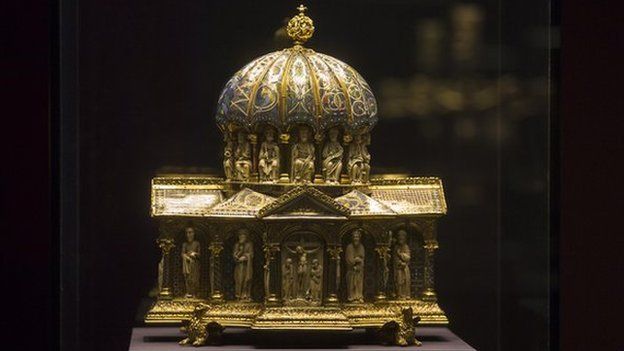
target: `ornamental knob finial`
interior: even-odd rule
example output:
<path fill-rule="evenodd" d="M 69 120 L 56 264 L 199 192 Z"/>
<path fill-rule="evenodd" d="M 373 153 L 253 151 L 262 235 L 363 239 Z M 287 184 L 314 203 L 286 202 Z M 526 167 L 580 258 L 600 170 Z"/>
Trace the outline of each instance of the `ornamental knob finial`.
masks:
<path fill-rule="evenodd" d="M 296 8 L 300 12 L 289 20 L 287 27 L 287 33 L 296 45 L 300 45 L 304 43 L 311 38 L 315 30 L 314 25 L 312 19 L 305 15 L 304 12 L 308 9 L 304 5 L 300 5 Z"/>

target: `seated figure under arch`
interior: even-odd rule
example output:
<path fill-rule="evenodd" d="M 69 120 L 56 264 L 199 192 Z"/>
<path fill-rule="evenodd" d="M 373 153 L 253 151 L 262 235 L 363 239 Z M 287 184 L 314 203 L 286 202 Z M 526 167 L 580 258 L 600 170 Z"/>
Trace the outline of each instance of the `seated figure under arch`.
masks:
<path fill-rule="evenodd" d="M 311 140 L 309 127 L 304 126 L 300 126 L 298 130 L 298 140 L 293 145 L 292 149 L 291 166 L 292 166 L 291 175 L 293 182 L 298 183 L 308 183 L 313 180 L 315 164 L 315 147 Z"/>
<path fill-rule="evenodd" d="M 258 170 L 259 176 L 259 180 L 265 182 L 276 182 L 279 180 L 280 154 L 280 150 L 278 145 L 275 141 L 275 131 L 271 128 L 267 128 L 264 133 L 264 140 L 260 146 Z"/>
<path fill-rule="evenodd" d="M 238 142 L 235 151 L 234 155 L 234 159 L 235 171 L 236 179 L 242 181 L 246 181 L 250 179 L 251 172 L 252 168 L 252 163 L 251 159 L 252 157 L 251 146 L 245 132 L 242 130 L 238 132 Z"/>
<path fill-rule="evenodd" d="M 323 175 L 326 183 L 335 184 L 339 182 L 343 164 L 342 162 L 343 158 L 344 149 L 338 140 L 339 134 L 339 129 L 335 127 L 328 130 L 328 140 L 325 144 L 322 153 L 323 160 L 322 167 Z"/>
<path fill-rule="evenodd" d="M 349 161 L 348 163 L 350 180 L 354 183 L 366 183 L 369 181 L 370 167 L 370 161 L 371 157 L 366 147 L 365 136 L 357 134 L 349 147 Z"/>

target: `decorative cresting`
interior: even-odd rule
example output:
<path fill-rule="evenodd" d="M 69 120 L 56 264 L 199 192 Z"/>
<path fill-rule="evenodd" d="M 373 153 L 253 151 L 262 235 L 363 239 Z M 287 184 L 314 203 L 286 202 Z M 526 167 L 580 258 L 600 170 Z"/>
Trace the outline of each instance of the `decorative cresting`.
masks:
<path fill-rule="evenodd" d="M 350 66 L 330 56 L 318 53 L 301 45 L 313 35 L 314 27 L 312 20 L 304 14 L 305 6 L 299 6 L 300 13 L 290 20 L 287 27 L 287 32 L 294 42 L 293 47 L 270 53 L 254 60 L 240 70 L 228 81 L 219 98 L 216 117 L 217 123 L 223 131 L 230 132 L 243 129 L 254 134 L 269 125 L 277 129 L 279 133 L 288 133 L 295 125 L 304 124 L 313 128 L 316 133 L 321 133 L 334 126 L 342 127 L 347 134 L 359 134 L 367 132 L 377 123 L 377 104 L 371 89 L 364 79 Z"/>

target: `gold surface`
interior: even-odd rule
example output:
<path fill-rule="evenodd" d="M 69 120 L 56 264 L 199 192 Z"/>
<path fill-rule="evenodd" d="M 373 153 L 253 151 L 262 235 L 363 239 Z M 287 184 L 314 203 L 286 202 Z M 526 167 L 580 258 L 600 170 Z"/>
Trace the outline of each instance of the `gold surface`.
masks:
<path fill-rule="evenodd" d="M 207 311 L 203 314 L 203 319 L 216 322 L 224 326 L 241 327 L 249 327 L 255 329 L 310 329 L 333 330 L 348 330 L 359 327 L 380 327 L 388 321 L 395 319 L 397 312 L 404 308 L 412 308 L 415 314 L 421 318 L 420 324 L 433 325 L 448 325 L 448 320 L 436 302 L 426 302 L 418 300 L 407 300 L 399 302 L 368 303 L 356 304 L 337 304 L 329 306 L 308 307 L 268 306 L 258 303 L 237 303 L 233 302 L 212 304 L 205 300 L 180 298 L 171 300 L 160 300 L 155 303 L 145 318 L 146 323 L 152 324 L 163 323 L 179 323 L 190 318 L 196 305 L 200 303 L 206 303 L 208 307 Z"/>
<path fill-rule="evenodd" d="M 377 121 L 377 102 L 368 84 L 355 70 L 339 60 L 302 46 L 314 33 L 314 22 L 304 14 L 306 7 L 300 5 L 299 13 L 288 22 L 287 32 L 294 42 L 293 47 L 261 56 L 241 69 L 228 81 L 219 98 L 216 121 L 230 143 L 234 134 L 247 132 L 247 139 L 239 138 L 237 147 L 252 145 L 250 155 L 233 160 L 226 146 L 224 158 L 232 164 L 240 163 L 250 172 L 244 177 L 221 178 L 208 175 L 166 175 L 153 178 L 151 186 L 151 216 L 158 218 L 160 249 L 158 297 L 145 317 L 146 323 L 183 323 L 188 337 L 181 342 L 198 346 L 217 338 L 224 327 L 281 330 L 350 330 L 354 328 L 377 328 L 388 336 L 390 344 L 419 344 L 414 335 L 415 324 L 444 325 L 449 322 L 438 304 L 435 290 L 434 257 L 437 246 L 436 220 L 448 211 L 440 178 L 379 175 L 369 178 L 370 156 L 366 148 L 370 141 L 370 132 Z M 322 150 L 324 135 L 333 128 L 338 129 L 345 149 L 349 167 L 366 168 L 366 177 L 355 177 L 345 168 L 338 182 L 323 182 L 321 162 L 308 155 L 315 181 L 311 183 L 294 183 L 299 178 L 283 173 L 294 161 L 286 157 L 278 182 L 260 182 L 257 171 L 258 139 L 270 128 L 279 136 L 279 151 L 282 157 L 306 142 L 305 135 L 296 136 L 301 127 L 312 128 L 316 151 Z M 389 264 L 396 242 L 392 237 L 399 230 L 401 243 L 410 247 L 410 293 L 401 294 L 407 283 L 392 283 Z M 196 289 L 185 286 L 184 242 L 189 240 L 197 247 L 200 277 Z M 291 294 L 297 281 L 297 294 Z M 354 246 L 359 252 L 353 259 Z"/>
<path fill-rule="evenodd" d="M 382 202 L 375 199 L 357 190 L 352 190 L 352 191 L 342 196 L 336 198 L 335 201 L 349 209 L 351 216 L 394 216 L 397 214 L 391 208 Z"/>
<path fill-rule="evenodd" d="M 287 33 L 292 40 L 293 38 L 294 44 L 302 44 L 311 38 L 314 32 L 314 27 L 312 19 L 305 15 L 304 13 L 307 9 L 305 6 L 301 5 L 296 9 L 299 11 L 299 14 L 290 19 L 287 26 Z"/>
<path fill-rule="evenodd" d="M 259 193 L 247 188 L 243 189 L 230 198 L 216 205 L 210 209 L 208 213 L 212 216 L 239 217 L 255 217 L 258 213 L 259 210 L 276 201 L 275 198 Z"/>
<path fill-rule="evenodd" d="M 357 186 L 316 184 L 304 188 L 299 184 L 259 184 L 218 181 L 218 178 L 206 176 L 177 176 L 173 177 L 156 177 L 152 182 L 152 216 L 190 216 L 213 217 L 234 217 L 261 218 L 273 207 L 281 205 L 294 195 L 287 190 L 298 192 L 302 190 L 294 190 L 300 187 L 310 192 L 317 192 L 318 196 L 324 198 L 325 203 L 337 208 L 336 204 L 347 209 L 338 211 L 349 217 L 366 216 L 391 217 L 429 214 L 434 215 L 446 215 L 447 209 L 442 182 L 439 178 L 427 177 L 406 177 L 385 179 L 378 176 L 371 179 L 371 183 Z M 332 192 L 345 192 L 346 194 L 332 198 L 327 194 Z M 256 187 L 264 193 L 249 188 Z M 229 198 L 226 193 L 234 193 Z M 277 193 L 277 197 L 268 194 Z"/>
<path fill-rule="evenodd" d="M 447 207 L 443 187 L 441 179 L 434 177 L 407 177 L 385 178 L 381 175 L 371 179 L 371 184 L 369 188 L 372 197 L 387 205 L 396 213 L 400 215 L 435 214 L 447 214 Z"/>
<path fill-rule="evenodd" d="M 319 205 L 328 209 L 330 215 L 347 216 L 349 213 L 349 209 L 345 207 L 321 191 L 313 187 L 305 186 L 299 186 L 285 193 L 274 202 L 259 210 L 258 217 L 263 218 L 275 213 L 291 204 L 299 199 L 307 198 Z M 292 215 L 304 215 L 313 216 L 316 212 L 320 215 L 327 214 L 320 211 L 316 211 L 310 208 L 303 208 L 299 207 L 289 211 Z"/>

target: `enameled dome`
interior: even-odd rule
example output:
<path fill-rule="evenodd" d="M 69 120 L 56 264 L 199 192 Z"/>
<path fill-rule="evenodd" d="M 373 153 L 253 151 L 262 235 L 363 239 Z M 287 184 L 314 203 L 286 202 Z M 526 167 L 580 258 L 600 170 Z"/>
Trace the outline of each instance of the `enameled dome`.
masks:
<path fill-rule="evenodd" d="M 314 51 L 301 45 L 312 35 L 314 28 L 310 19 L 301 13 L 290 20 L 287 31 L 295 43 L 293 47 L 267 54 L 254 60 L 241 69 L 228 81 L 219 98 L 216 119 L 221 129 L 230 131 L 241 128 L 255 133 L 261 125 L 270 124 L 283 133 L 290 131 L 292 126 L 299 124 L 309 125 L 317 132 L 321 133 L 333 126 L 340 126 L 350 133 L 361 133 L 369 131 L 377 121 L 377 103 L 369 86 L 357 71 L 340 60 Z"/>

